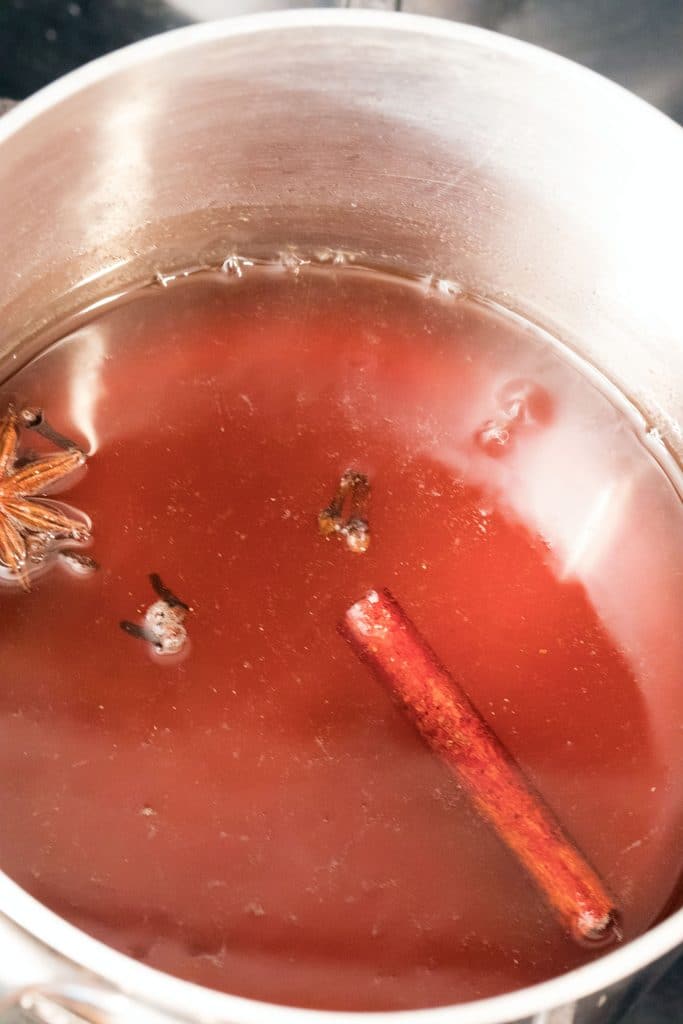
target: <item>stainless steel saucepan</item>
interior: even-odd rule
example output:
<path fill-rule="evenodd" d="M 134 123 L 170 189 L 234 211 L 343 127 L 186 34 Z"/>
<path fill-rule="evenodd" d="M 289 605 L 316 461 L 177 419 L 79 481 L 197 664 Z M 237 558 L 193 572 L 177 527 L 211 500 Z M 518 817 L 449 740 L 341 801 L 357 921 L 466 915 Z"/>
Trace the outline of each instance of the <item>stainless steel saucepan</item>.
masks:
<path fill-rule="evenodd" d="M 679 293 L 683 236 L 683 131 L 655 110 L 590 72 L 543 51 L 471 27 L 410 16 L 348 10 L 281 13 L 196 26 L 146 41 L 84 67 L 19 105 L 0 120 L 0 373 L 29 358 L 43 329 L 89 303 L 160 273 L 220 262 L 229 254 L 324 246 L 360 253 L 367 263 L 455 280 L 549 328 L 606 374 L 634 402 L 674 455 L 683 458 L 683 320 Z M 126 958 L 77 931 L 0 874 L 0 1020 L 159 1024 L 170 1019 L 237 1024 L 363 1024 L 364 1014 L 317 1013 L 267 1005 L 195 987 Z M 631 997 L 664 966 L 683 941 L 683 910 L 644 935 L 589 965 L 541 985 L 484 1001 L 411 1013 L 410 1024 L 605 1024 L 616 1019 Z M 385 1024 L 400 1024 L 406 1015 L 388 1013 Z"/>

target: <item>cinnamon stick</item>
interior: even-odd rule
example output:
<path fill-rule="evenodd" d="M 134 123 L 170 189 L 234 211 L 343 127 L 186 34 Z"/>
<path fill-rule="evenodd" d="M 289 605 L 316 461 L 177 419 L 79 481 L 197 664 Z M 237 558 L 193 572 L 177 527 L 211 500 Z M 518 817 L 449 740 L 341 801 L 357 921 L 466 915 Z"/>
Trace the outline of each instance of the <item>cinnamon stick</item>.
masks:
<path fill-rule="evenodd" d="M 340 628 L 359 657 L 367 663 L 382 680 L 429 745 L 454 774 L 478 811 L 491 825 L 533 879 L 560 922 L 575 940 L 583 944 L 604 943 L 619 936 L 616 906 L 599 877 L 563 829 L 554 814 L 465 694 L 439 660 L 391 594 L 386 591 L 371 591 L 346 612 Z"/>

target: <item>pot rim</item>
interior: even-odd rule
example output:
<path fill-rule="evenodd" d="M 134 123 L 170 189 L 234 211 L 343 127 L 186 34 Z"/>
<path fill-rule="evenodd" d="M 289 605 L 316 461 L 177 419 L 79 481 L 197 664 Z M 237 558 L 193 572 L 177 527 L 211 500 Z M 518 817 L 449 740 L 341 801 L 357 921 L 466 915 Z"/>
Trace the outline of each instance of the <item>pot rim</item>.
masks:
<path fill-rule="evenodd" d="M 322 1016 L 325 1024 L 359 1024 L 364 1017 L 395 1024 L 508 1024 L 595 995 L 597 1005 L 605 1001 L 604 990 L 653 963 L 683 943 L 683 908 L 627 944 L 588 964 L 541 983 L 498 996 L 465 1003 L 414 1010 L 375 1012 L 317 1010 L 267 1003 L 205 988 L 153 969 L 109 947 L 59 917 L 0 871 L 0 912 L 50 949 L 142 1002 L 202 1020 L 222 1020 L 250 1024 L 301 1024 Z M 0 150 L 32 120 L 56 108 L 62 101 L 116 73 L 151 59 L 208 42 L 273 31 L 338 27 L 379 30 L 407 39 L 419 35 L 463 42 L 495 53 L 517 56 L 531 66 L 595 93 L 597 99 L 627 108 L 635 137 L 639 120 L 651 130 L 678 134 L 683 165 L 683 131 L 673 120 L 627 90 L 596 73 L 552 52 L 482 28 L 436 18 L 385 11 L 328 9 L 268 12 L 187 26 L 137 42 L 95 60 L 66 75 L 26 99 L 0 119 Z"/>

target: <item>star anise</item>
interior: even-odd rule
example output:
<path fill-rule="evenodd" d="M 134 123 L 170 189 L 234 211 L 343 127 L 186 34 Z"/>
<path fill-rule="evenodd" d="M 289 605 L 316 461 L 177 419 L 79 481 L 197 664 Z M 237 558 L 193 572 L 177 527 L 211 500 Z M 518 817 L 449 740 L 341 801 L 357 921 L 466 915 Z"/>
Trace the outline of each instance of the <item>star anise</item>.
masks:
<path fill-rule="evenodd" d="M 89 538 L 89 530 L 86 522 L 73 518 L 69 509 L 58 502 L 44 500 L 44 492 L 84 463 L 86 455 L 77 448 L 34 459 L 22 465 L 17 464 L 17 450 L 19 438 L 18 417 L 11 407 L 0 421 L 0 564 L 28 590 L 28 566 L 31 561 L 40 561 L 54 540 L 65 538 L 83 541 Z"/>

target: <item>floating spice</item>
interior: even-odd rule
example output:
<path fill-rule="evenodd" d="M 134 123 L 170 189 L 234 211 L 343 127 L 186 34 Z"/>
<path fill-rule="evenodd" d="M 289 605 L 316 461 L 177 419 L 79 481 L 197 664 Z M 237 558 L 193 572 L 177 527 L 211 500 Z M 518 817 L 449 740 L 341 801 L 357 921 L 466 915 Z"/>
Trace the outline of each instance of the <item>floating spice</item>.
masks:
<path fill-rule="evenodd" d="M 152 573 L 149 578 L 153 588 L 160 599 L 147 607 L 142 624 L 124 620 L 120 622 L 121 628 L 127 633 L 152 645 L 159 654 L 176 654 L 183 648 L 187 640 L 187 632 L 184 622 L 186 614 L 191 610 L 190 606 L 175 595 L 162 581 L 158 574 Z"/>
<path fill-rule="evenodd" d="M 59 448 L 66 450 L 81 450 L 75 442 L 58 431 L 47 421 L 41 408 L 35 407 L 25 407 L 19 414 L 20 421 L 25 428 L 34 431 Z"/>
<path fill-rule="evenodd" d="M 358 656 L 370 666 L 387 687 L 428 744 L 453 773 L 483 818 L 487 820 L 533 879 L 560 922 L 579 944 L 606 943 L 620 936 L 615 905 L 599 877 L 565 832 L 553 813 L 456 682 L 447 671 L 394 598 L 387 592 L 371 591 L 347 611 L 340 628 Z"/>
<path fill-rule="evenodd" d="M 99 564 L 94 558 L 87 554 L 70 550 L 63 550 L 59 552 L 59 559 L 75 572 L 81 575 L 89 575 L 96 571 L 100 568 Z"/>
<path fill-rule="evenodd" d="M 370 532 L 368 516 L 368 510 L 370 494 L 370 485 L 367 475 L 348 469 L 340 478 L 339 484 L 331 503 L 318 514 L 319 531 L 324 536 L 338 535 L 344 539 L 348 548 L 355 553 L 364 553 L 368 549 L 370 542 Z"/>
<path fill-rule="evenodd" d="M 19 436 L 19 421 L 14 408 L 10 407 L 0 422 L 0 565 L 28 591 L 30 588 L 28 576 L 29 565 L 43 561 L 57 539 L 69 538 L 82 542 L 90 538 L 88 520 L 75 518 L 71 509 L 59 502 L 45 499 L 45 492 L 85 463 L 86 457 L 82 451 L 74 447 L 56 454 L 22 460 L 17 459 Z"/>

